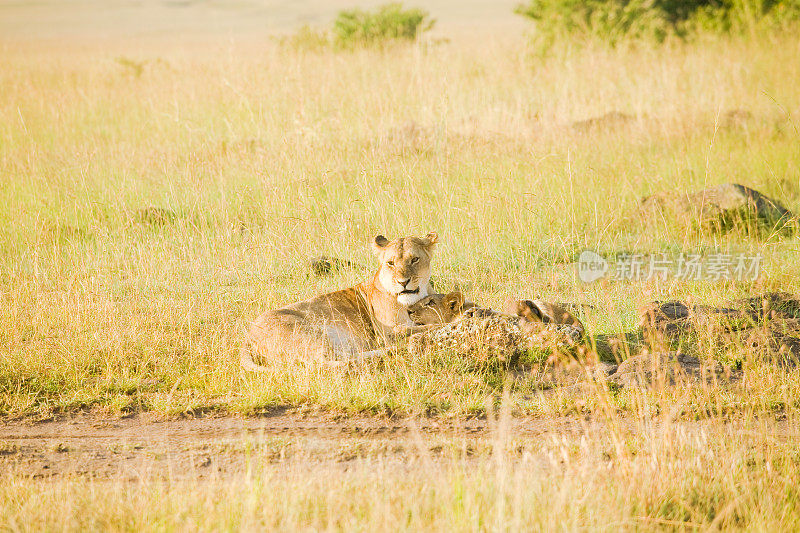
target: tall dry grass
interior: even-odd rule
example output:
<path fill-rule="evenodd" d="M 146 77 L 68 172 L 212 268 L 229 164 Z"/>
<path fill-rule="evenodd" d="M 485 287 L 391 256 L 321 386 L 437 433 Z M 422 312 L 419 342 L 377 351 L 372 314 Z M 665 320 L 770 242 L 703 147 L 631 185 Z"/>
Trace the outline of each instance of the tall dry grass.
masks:
<path fill-rule="evenodd" d="M 640 195 L 668 189 L 690 190 L 727 181 L 743 182 L 798 210 L 798 39 L 790 34 L 770 38 L 715 41 L 659 47 L 562 48 L 546 59 L 529 55 L 522 37 L 463 38 L 444 43 L 347 52 L 307 51 L 273 43 L 44 45 L 4 42 L 0 70 L 0 251 L 0 411 L 6 415 L 42 415 L 91 407 L 119 411 L 199 412 L 216 409 L 251 412 L 286 404 L 371 412 L 482 413 L 484 398 L 502 389 L 503 371 L 467 372 L 455 364 L 397 359 L 386 365 L 343 375 L 292 366 L 272 377 L 246 375 L 237 367 L 235 355 L 244 325 L 263 310 L 362 280 L 373 263 L 366 244 L 377 232 L 392 236 L 436 230 L 443 238 L 434 266 L 439 287 L 461 286 L 475 301 L 495 306 L 510 295 L 585 302 L 598 308 L 586 321 L 592 335 L 621 334 L 635 329 L 637 305 L 658 297 L 691 297 L 711 302 L 767 289 L 797 290 L 796 239 L 776 234 L 690 232 L 677 220 L 644 227 L 633 213 Z M 604 252 L 730 250 L 764 254 L 765 272 L 757 282 L 662 282 L 581 284 L 570 263 L 586 247 Z M 719 403 L 745 406 L 792 403 L 797 377 L 780 371 L 782 387 L 719 393 Z M 536 395 L 536 381 L 518 381 L 511 392 L 521 412 L 548 413 L 581 410 L 571 400 L 545 401 Z M 304 259 L 317 253 L 347 257 L 364 266 L 319 279 L 311 274 Z M 571 123 L 615 111 L 635 117 L 626 124 L 576 130 Z M 771 369 L 755 364 L 749 383 L 769 383 Z M 734 124 L 724 118 L 734 109 L 748 112 Z"/>
<path fill-rule="evenodd" d="M 28 478 L 11 475 L 0 482 L 0 523 L 12 531 L 66 530 L 195 530 L 281 531 L 363 529 L 374 531 L 419 530 L 433 531 L 578 530 L 672 530 L 676 529 L 788 531 L 798 528 L 799 471 L 796 426 L 763 421 L 684 423 L 646 419 L 618 425 L 578 425 L 570 431 L 545 430 L 534 436 L 517 435 L 509 430 L 508 409 L 485 440 L 458 437 L 425 442 L 398 455 L 398 441 L 388 446 L 360 441 L 345 458 L 293 460 L 293 456 L 306 456 L 303 438 L 291 442 L 285 457 L 279 460 L 256 445 L 243 476 L 196 479 L 188 472 L 155 472 L 155 477 L 137 475 L 138 470 L 121 472 L 119 480 L 104 481 L 81 478 L 33 482 Z"/>
<path fill-rule="evenodd" d="M 366 246 L 375 233 L 394 235 L 438 231 L 443 239 L 434 266 L 439 287 L 461 286 L 473 300 L 495 306 L 510 294 L 589 303 L 598 310 L 584 320 L 593 339 L 632 332 L 639 303 L 662 297 L 687 297 L 712 303 L 766 289 L 798 290 L 797 239 L 775 233 L 689 231 L 681 220 L 644 225 L 631 214 L 643 194 L 736 181 L 757 188 L 798 211 L 800 39 L 782 36 L 606 50 L 567 47 L 546 58 L 531 57 L 520 37 L 457 38 L 448 44 L 347 52 L 305 51 L 271 43 L 39 45 L 2 42 L 0 71 L 0 415 L 44 417 L 90 407 L 115 413 L 148 410 L 169 414 L 221 411 L 255 413 L 288 403 L 351 412 L 460 416 L 505 410 L 482 452 L 455 437 L 438 452 L 424 443 L 409 457 L 357 454 L 349 466 L 323 460 L 284 466 L 254 452 L 251 472 L 238 479 L 107 481 L 65 478 L 43 484 L 14 474 L 0 481 L 0 525 L 13 530 L 404 529 L 712 529 L 789 530 L 798 529 L 796 423 L 800 381 L 796 370 L 778 367 L 735 345 L 723 357 L 740 360 L 743 377 L 733 385 L 699 384 L 626 390 L 546 391 L 532 374 L 510 383 L 502 368 L 475 369 L 446 358 L 410 359 L 402 356 L 349 373 L 288 366 L 272 376 L 248 376 L 237 367 L 236 354 L 243 326 L 262 310 L 362 280 L 373 263 Z M 602 252 L 728 250 L 763 253 L 766 269 L 758 282 L 660 281 L 581 284 L 570 263 L 585 246 Z M 510 414 L 589 417 L 601 425 L 524 437 L 507 429 Z M 347 257 L 364 266 L 322 278 L 312 275 L 304 259 L 318 253 Z M 577 131 L 571 123 L 615 111 L 635 117 L 629 123 Z M 742 121 L 725 120 L 732 109 L 751 113 Z M 719 358 L 718 347 L 705 343 L 701 354 Z"/>

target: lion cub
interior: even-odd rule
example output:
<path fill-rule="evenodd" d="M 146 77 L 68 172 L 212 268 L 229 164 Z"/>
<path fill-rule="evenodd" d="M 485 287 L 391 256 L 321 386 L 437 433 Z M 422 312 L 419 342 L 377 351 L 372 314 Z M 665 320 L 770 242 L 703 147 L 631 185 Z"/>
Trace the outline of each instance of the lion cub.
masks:
<path fill-rule="evenodd" d="M 418 326 L 441 324 L 451 322 L 460 315 L 464 313 L 467 309 L 476 308 L 476 304 L 466 301 L 462 293 L 457 291 L 454 291 L 447 294 L 434 294 L 422 299 L 408 308 L 409 318 Z"/>
<path fill-rule="evenodd" d="M 445 350 L 480 360 L 496 359 L 502 361 L 510 361 L 531 349 L 558 349 L 573 346 L 583 336 L 583 325 L 574 317 L 558 306 L 538 301 L 516 301 L 507 305 L 508 314 L 482 308 L 471 302 L 466 302 L 459 292 L 443 295 L 439 294 L 430 296 L 409 307 L 409 315 L 415 326 L 404 331 L 410 334 L 408 349 L 413 354 L 420 354 L 430 350 Z"/>
<path fill-rule="evenodd" d="M 394 333 L 408 335 L 428 330 L 436 326 L 452 322 L 468 310 L 491 311 L 481 309 L 475 304 L 466 300 L 461 292 L 455 291 L 446 294 L 434 294 L 421 299 L 407 309 L 410 318 L 414 325 L 410 327 L 401 325 L 394 327 Z"/>
<path fill-rule="evenodd" d="M 518 300 L 510 299 L 505 302 L 503 310 L 506 314 L 518 316 L 530 323 L 540 323 L 570 326 L 579 332 L 582 337 L 585 331 L 583 324 L 573 315 L 564 309 L 561 305 L 549 303 L 541 300 Z"/>
<path fill-rule="evenodd" d="M 408 308 L 409 317 L 418 329 L 410 328 L 410 332 L 422 331 L 430 326 L 450 323 L 461 316 L 476 318 L 497 315 L 505 315 L 519 317 L 523 323 L 533 324 L 539 323 L 571 326 L 582 335 L 584 331 L 584 326 L 576 317 L 557 304 L 553 304 L 539 300 L 507 300 L 501 313 L 486 308 L 482 308 L 472 302 L 466 301 L 462 293 L 455 291 L 447 294 L 434 294 L 422 299 Z"/>

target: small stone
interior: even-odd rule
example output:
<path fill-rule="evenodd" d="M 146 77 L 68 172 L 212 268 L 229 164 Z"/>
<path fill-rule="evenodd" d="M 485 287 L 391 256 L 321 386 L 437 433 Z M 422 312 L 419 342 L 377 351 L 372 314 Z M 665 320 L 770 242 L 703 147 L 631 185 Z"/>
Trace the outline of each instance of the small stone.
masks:
<path fill-rule="evenodd" d="M 617 128 L 631 122 L 636 118 L 631 115 L 617 111 L 612 111 L 605 114 L 587 119 L 573 122 L 572 127 L 575 131 L 586 132 L 607 129 Z"/>
<path fill-rule="evenodd" d="M 352 269 L 358 266 L 347 260 L 323 255 L 309 259 L 310 266 L 313 273 L 320 276 L 329 274 L 333 272 L 347 268 Z"/>
<path fill-rule="evenodd" d="M 155 226 L 160 226 L 170 224 L 177 219 L 177 214 L 170 209 L 151 206 L 137 210 L 134 216 L 135 221 L 144 224 Z"/>

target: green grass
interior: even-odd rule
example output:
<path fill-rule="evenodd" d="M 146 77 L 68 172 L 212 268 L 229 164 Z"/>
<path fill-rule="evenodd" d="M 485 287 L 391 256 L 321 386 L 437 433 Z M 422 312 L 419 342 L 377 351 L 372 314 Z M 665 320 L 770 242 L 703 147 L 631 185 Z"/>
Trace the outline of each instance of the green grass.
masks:
<path fill-rule="evenodd" d="M 369 241 L 378 233 L 394 236 L 438 231 L 441 239 L 433 274 L 442 290 L 458 286 L 476 302 L 497 307 L 509 296 L 588 303 L 597 309 L 584 319 L 592 343 L 602 346 L 636 329 L 639 306 L 655 299 L 680 298 L 712 304 L 769 290 L 800 292 L 797 236 L 792 233 L 738 230 L 722 234 L 673 220 L 643 222 L 635 213 L 640 197 L 663 190 L 694 190 L 731 180 L 758 189 L 800 213 L 800 40 L 788 33 L 753 40 L 733 38 L 651 48 L 624 42 L 615 48 L 564 45 L 545 58 L 529 55 L 523 37 L 455 38 L 447 45 L 400 44 L 383 50 L 313 51 L 276 44 L 105 43 L 100 46 L 3 43 L 0 74 L 0 417 L 33 419 L 93 410 L 115 415 L 147 411 L 164 417 L 208 413 L 264 414 L 284 405 L 350 414 L 428 415 L 443 419 L 486 415 L 495 429 L 480 447 L 454 436 L 433 453 L 431 435 L 419 439 L 419 453 L 401 457 L 364 445 L 340 461 L 275 462 L 275 453 L 254 448 L 251 469 L 233 478 L 127 477 L 105 481 L 64 475 L 43 483 L 10 471 L 0 483 L 0 527 L 15 530 L 265 530 L 707 529 L 798 530 L 798 466 L 794 429 L 800 406 L 800 371 L 782 368 L 743 345 L 722 346 L 699 334 L 685 349 L 741 367 L 741 378 L 731 384 L 699 384 L 647 389 L 554 389 L 535 371 L 513 379 L 499 366 L 476 367 L 446 354 L 412 359 L 402 353 L 353 372 L 286 365 L 273 374 L 251 375 L 238 368 L 238 348 L 248 322 L 267 309 L 358 282 L 370 273 Z M 571 263 L 585 247 L 609 254 L 628 252 L 742 251 L 764 254 L 764 274 L 754 282 L 657 280 L 582 284 Z M 316 278 L 305 261 L 320 254 L 345 257 L 364 267 Z M 519 434 L 508 428 L 510 416 L 526 416 L 574 427 Z M 578 130 L 569 125 L 615 110 L 635 117 L 627 124 Z M 23 444 L 0 443 L 5 464 L 31 457 Z M 723 119 L 730 110 L 746 110 L 751 117 L 732 126 Z M 623 359 L 638 346 L 634 343 L 600 355 Z M 79 454 L 72 441 L 46 451 Z"/>
<path fill-rule="evenodd" d="M 797 38 L 787 35 L 754 41 L 734 39 L 653 49 L 632 47 L 564 49 L 545 60 L 531 58 L 518 38 L 375 50 L 300 52 L 276 45 L 240 45 L 233 54 L 218 49 L 113 45 L 97 48 L 8 45 L 0 63 L 0 276 L 0 414 L 26 417 L 95 407 L 113 412 L 152 410 L 169 414 L 215 410 L 251 413 L 277 405 L 315 405 L 337 411 L 455 414 L 482 412 L 486 396 L 499 395 L 505 379 L 502 371 L 470 371 L 447 361 L 390 360 L 385 365 L 344 375 L 289 366 L 274 376 L 248 375 L 239 369 L 236 354 L 246 324 L 264 310 L 361 281 L 368 269 L 315 278 L 305 262 L 310 255 L 329 254 L 373 266 L 367 243 L 377 232 L 392 236 L 438 231 L 442 242 L 433 266 L 437 283 L 444 289 L 460 285 L 475 302 L 497 306 L 509 295 L 589 303 L 599 310 L 586 321 L 592 335 L 617 335 L 635 329 L 638 305 L 663 297 L 688 297 L 713 303 L 767 289 L 798 290 L 797 240 L 790 235 L 690 232 L 678 221 L 643 225 L 634 213 L 640 196 L 667 189 L 692 190 L 731 180 L 752 186 L 800 212 Z M 609 253 L 624 251 L 740 250 L 765 254 L 765 273 L 756 283 L 658 281 L 582 285 L 570 263 L 586 247 Z M 575 404 L 530 400 L 538 385 L 532 378 L 513 385 L 514 410 L 530 413 L 575 412 Z M 717 393 L 725 404 L 794 404 L 789 393 L 766 387 L 754 401 L 751 388 L 735 393 Z M 581 132 L 568 125 L 615 109 L 638 117 L 630 124 Z M 735 128 L 720 123 L 732 108 L 750 111 L 753 117 Z M 148 206 L 169 209 L 175 215 L 154 221 L 140 213 Z M 796 373 L 782 374 L 788 391 L 800 386 Z M 751 375 L 760 384 L 762 369 L 755 361 Z"/>

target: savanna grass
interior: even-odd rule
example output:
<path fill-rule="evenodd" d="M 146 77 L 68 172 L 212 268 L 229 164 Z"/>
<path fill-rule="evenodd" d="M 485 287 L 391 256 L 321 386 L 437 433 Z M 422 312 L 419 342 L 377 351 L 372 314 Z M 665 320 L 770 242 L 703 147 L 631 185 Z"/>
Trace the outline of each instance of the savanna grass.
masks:
<path fill-rule="evenodd" d="M 348 373 L 288 366 L 272 376 L 248 375 L 238 368 L 237 353 L 244 326 L 263 310 L 358 282 L 373 268 L 367 244 L 377 232 L 391 236 L 438 231 L 442 239 L 434 266 L 437 287 L 460 287 L 476 302 L 497 306 L 508 296 L 584 302 L 597 308 L 585 320 L 591 339 L 628 334 L 636 328 L 638 306 L 652 299 L 691 297 L 711 304 L 769 289 L 798 290 L 795 234 L 776 231 L 687 231 L 685 224 L 666 219 L 645 225 L 636 213 L 639 197 L 665 189 L 693 190 L 728 181 L 746 183 L 798 211 L 800 41 L 792 34 L 754 39 L 728 39 L 699 44 L 564 48 L 543 59 L 528 55 L 523 37 L 452 40 L 449 44 L 396 46 L 386 50 L 307 51 L 270 42 L 215 45 L 60 47 L 5 43 L 0 65 L 0 379 L 0 414 L 19 417 L 94 408 L 117 412 L 149 410 L 170 414 L 215 410 L 254 413 L 279 405 L 309 405 L 345 411 L 460 415 L 483 412 L 485 397 L 499 394 L 507 380 L 503 369 L 466 370 L 448 359 L 408 360 L 401 355 L 375 366 Z M 515 412 L 549 414 L 631 406 L 630 394 L 656 409 L 684 397 L 689 411 L 794 408 L 799 376 L 753 360 L 745 366 L 745 387 L 671 392 L 600 393 L 578 403 L 560 393 L 540 397 L 535 379 L 518 379 L 509 386 Z M 628 251 L 743 251 L 764 254 L 764 270 L 757 282 L 658 280 L 581 284 L 572 263 L 584 247 L 610 254 Z M 350 258 L 359 266 L 323 278 L 313 275 L 305 259 L 320 254 Z M 634 117 L 623 123 L 578 130 L 570 124 L 614 110 Z M 731 125 L 722 119 L 731 110 L 748 111 L 747 119 Z M 607 359 L 627 357 L 626 345 Z"/>
<path fill-rule="evenodd" d="M 286 452 L 277 458 L 271 446 L 253 446 L 247 471 L 234 480 L 221 478 L 192 479 L 192 472 L 157 472 L 165 476 L 94 480 L 87 478 L 32 482 L 26 477 L 9 475 L 0 484 L 0 524 L 13 531 L 64 530 L 316 530 L 367 529 L 371 531 L 423 530 L 432 531 L 521 530 L 593 530 L 692 529 L 793 530 L 800 526 L 798 449 L 788 425 L 753 421 L 745 423 L 673 423 L 666 416 L 659 422 L 644 419 L 631 425 L 610 424 L 598 430 L 587 426 L 564 432 L 545 429 L 534 437 L 520 436 L 509 430 L 508 410 L 504 410 L 487 439 L 477 440 L 465 437 L 422 441 L 407 452 L 398 468 L 397 446 L 354 442 L 339 458 L 316 459 L 302 440 L 283 445 Z"/>

